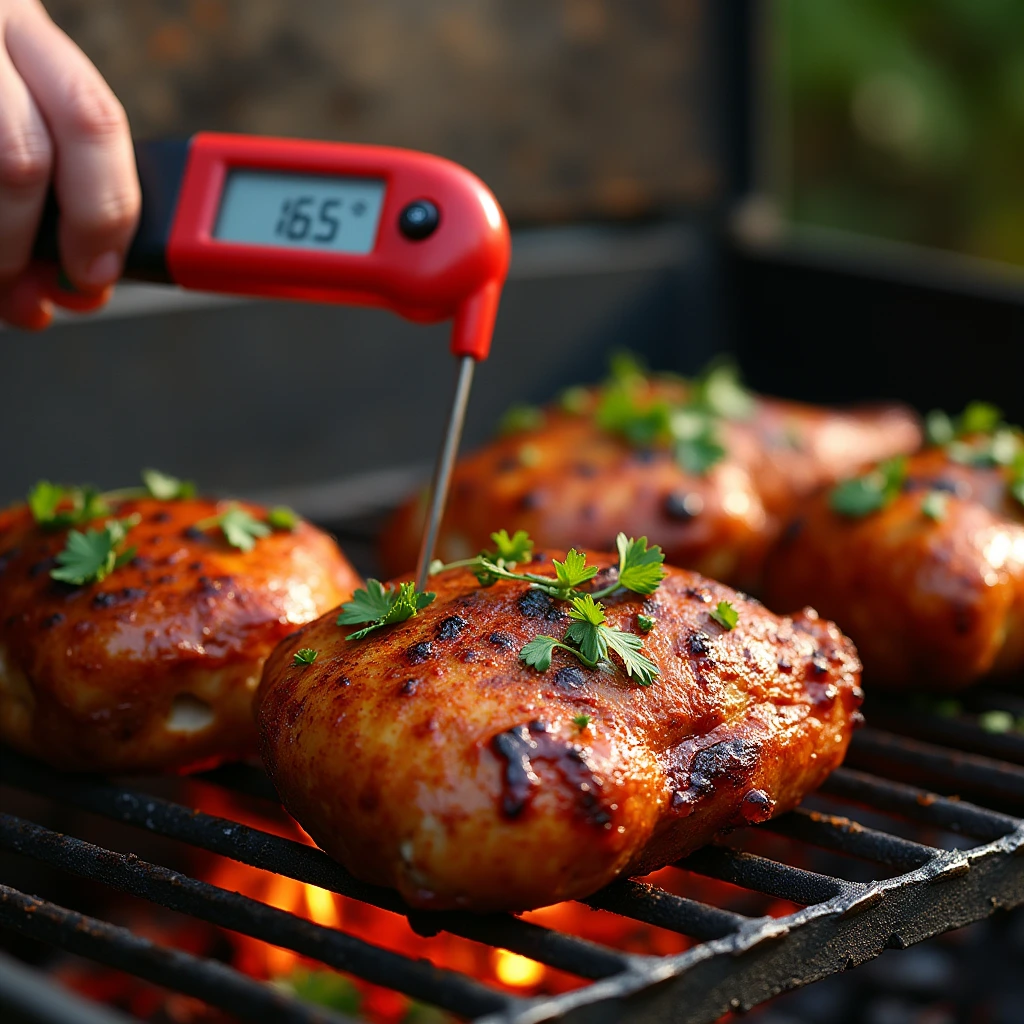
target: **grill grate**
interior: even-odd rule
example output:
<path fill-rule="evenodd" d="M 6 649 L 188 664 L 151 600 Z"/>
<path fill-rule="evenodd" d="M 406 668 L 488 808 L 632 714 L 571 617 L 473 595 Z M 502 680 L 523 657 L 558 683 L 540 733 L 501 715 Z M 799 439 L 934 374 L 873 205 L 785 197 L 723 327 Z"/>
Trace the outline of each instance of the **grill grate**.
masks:
<path fill-rule="evenodd" d="M 711 1022 L 730 1008 L 748 1008 L 776 993 L 866 961 L 888 946 L 900 948 L 1024 900 L 1024 823 L 1011 814 L 1024 795 L 1024 767 L 893 733 L 866 728 L 854 741 L 847 766 L 834 773 L 813 804 L 739 834 L 740 844 L 705 847 L 676 866 L 803 906 L 782 918 L 755 918 L 674 895 L 645 883 L 623 879 L 589 898 L 586 905 L 690 936 L 699 943 L 679 955 L 660 957 L 625 953 L 510 916 L 408 911 L 394 892 L 360 882 L 316 848 L 102 779 L 64 775 L 9 751 L 0 751 L 0 776 L 7 785 L 264 870 L 290 877 L 407 916 L 422 935 L 445 931 L 520 954 L 591 982 L 564 995 L 528 999 L 512 996 L 454 971 L 440 969 L 138 858 L 111 851 L 9 814 L 0 814 L 0 848 L 289 950 L 463 1017 L 516 1024 L 556 1019 Z M 207 1001 L 247 1021 L 340 1022 L 344 1015 L 306 1004 L 224 965 L 155 944 L 118 927 L 0 885 L 0 926 Z M 900 874 L 859 882 L 798 867 L 740 848 L 766 833 L 806 846 L 845 855 Z M 249 796 L 273 797 L 267 778 L 257 770 L 235 766 L 204 774 L 204 781 Z M 853 803 L 874 821 L 880 812 L 896 816 L 923 835 L 910 840 L 844 816 Z M 979 793 L 990 807 L 937 795 L 902 781 L 903 777 Z M 1024 764 L 1024 739 L 1005 734 L 999 750 Z M 938 830 L 967 837 L 970 842 L 933 844 Z M 956 721 L 942 719 L 943 739 L 952 740 Z M 915 715 L 910 730 L 920 734 L 927 726 Z M 881 765 L 901 782 L 873 774 Z M 894 729 L 898 720 L 887 712 L 886 725 Z"/>
<path fill-rule="evenodd" d="M 407 909 L 395 892 L 360 882 L 316 848 L 101 778 L 65 775 L 0 748 L 0 779 L 3 785 L 404 915 L 423 936 L 443 931 L 528 957 L 588 982 L 567 994 L 531 999 L 517 997 L 450 970 L 440 969 L 130 855 L 114 852 L 0 812 L 0 848 L 279 946 L 456 1014 L 492 1024 L 524 1024 L 552 1020 L 711 1023 L 730 1009 L 747 1009 L 783 991 L 868 961 L 887 947 L 901 948 L 1024 902 L 1024 788 L 1024 734 L 993 734 L 982 728 L 980 714 L 1000 708 L 1024 717 L 1024 699 L 1011 693 L 973 693 L 951 718 L 897 701 L 876 701 L 865 710 L 872 727 L 857 733 L 845 763 L 802 808 L 697 852 L 676 867 L 800 905 L 788 917 L 755 917 L 688 899 L 632 879 L 617 882 L 582 902 L 590 907 L 689 936 L 697 943 L 678 955 L 661 957 L 628 953 L 507 915 L 420 912 Z M 0 926 L 203 1000 L 244 1020 L 336 1024 L 350 1018 L 303 1002 L 224 965 L 157 944 L 107 923 L 0 885 Z M 335 530 L 360 567 L 372 573 L 372 538 L 391 496 Z M 203 774 L 203 781 L 239 795 L 277 801 L 265 774 L 235 764 Z M 40 975 L 33 1021 L 66 1024 L 67 997 Z M 17 986 L 0 986 L 0 1008 L 23 1010 L 28 984 L 20 967 Z M 783 843 L 792 860 L 825 865 L 826 875 L 765 855 L 765 842 Z M 93 1006 L 80 1016 L 94 1024 L 124 1024 L 125 1016 Z"/>

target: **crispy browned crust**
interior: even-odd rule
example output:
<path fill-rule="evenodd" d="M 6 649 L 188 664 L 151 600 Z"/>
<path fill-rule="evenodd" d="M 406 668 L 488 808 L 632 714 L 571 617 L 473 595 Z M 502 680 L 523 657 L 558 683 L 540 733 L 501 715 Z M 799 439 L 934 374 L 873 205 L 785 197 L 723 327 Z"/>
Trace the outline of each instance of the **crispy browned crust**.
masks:
<path fill-rule="evenodd" d="M 650 871 L 707 843 L 724 829 L 788 810 L 840 763 L 859 713 L 858 661 L 851 642 L 809 610 L 791 619 L 772 615 L 759 603 L 692 572 L 673 569 L 652 599 L 631 595 L 608 600 L 608 622 L 635 633 L 638 612 L 657 620 L 644 646 L 663 674 L 647 689 L 618 674 L 585 669 L 573 656 L 556 650 L 551 670 L 539 674 L 518 660 L 522 646 L 536 635 L 565 633 L 564 606 L 518 582 L 502 582 L 483 590 L 467 570 L 451 570 L 433 578 L 438 600 L 414 618 L 358 641 L 347 641 L 332 612 L 280 645 L 267 662 L 256 703 L 263 759 L 286 806 L 320 846 L 365 881 L 396 887 L 414 907 L 522 910 L 591 893 L 620 875 Z M 719 600 L 730 600 L 740 613 L 739 625 L 728 633 L 708 615 Z M 320 652 L 312 666 L 295 667 L 292 654 L 302 646 Z M 588 559 L 607 568 L 614 558 L 591 553 Z M 582 730 L 572 719 L 585 713 L 592 721 Z"/>
<path fill-rule="evenodd" d="M 832 410 L 770 399 L 758 399 L 751 420 L 723 424 L 728 455 L 705 475 L 688 474 L 664 448 L 639 451 L 596 427 L 592 414 L 574 415 L 550 406 L 542 429 L 501 437 L 457 464 L 448 508 L 438 542 L 438 556 L 447 561 L 469 556 L 489 545 L 489 533 L 498 527 L 526 529 L 539 544 L 561 548 L 579 545 L 600 549 L 612 548 L 617 532 L 647 537 L 664 547 L 668 561 L 757 592 L 765 554 L 802 498 L 822 485 L 839 479 L 866 463 L 915 449 L 920 443 L 919 425 L 910 410 L 895 406 Z M 416 561 L 425 508 L 422 498 L 405 503 L 384 529 L 379 546 L 385 571 L 394 575 L 411 570 Z M 651 384 L 651 394 L 680 399 L 686 392 L 681 384 Z M 596 391 L 587 399 L 593 407 Z"/>
<path fill-rule="evenodd" d="M 838 622 L 857 643 L 869 681 L 895 687 L 957 689 L 990 675 L 1002 675 L 1024 668 L 1024 510 L 1007 497 L 1006 469 L 969 467 L 952 461 L 942 449 L 934 448 L 910 458 L 903 493 L 885 509 L 862 518 L 850 518 L 831 510 L 827 492 L 815 497 L 792 523 L 766 566 L 766 599 L 775 608 L 791 608 L 810 603 Z M 937 522 L 921 512 L 922 501 L 933 487 L 948 494 L 945 517 Z"/>
<path fill-rule="evenodd" d="M 219 511 L 215 502 L 200 500 L 161 502 L 148 499 L 121 503 L 117 516 L 141 515 L 142 519 L 129 533 L 138 555 L 99 584 L 75 587 L 52 580 L 48 574 L 66 541 L 66 530 L 48 534 L 35 525 L 24 506 L 0 512 L 0 738 L 20 750 L 67 769 L 128 772 L 176 769 L 252 752 L 255 746 L 251 704 L 263 662 L 275 644 L 290 632 L 350 596 L 360 580 L 329 537 L 308 524 L 263 538 L 248 554 L 231 548 L 220 538 L 189 529 Z M 257 516 L 263 510 L 246 505 Z"/>

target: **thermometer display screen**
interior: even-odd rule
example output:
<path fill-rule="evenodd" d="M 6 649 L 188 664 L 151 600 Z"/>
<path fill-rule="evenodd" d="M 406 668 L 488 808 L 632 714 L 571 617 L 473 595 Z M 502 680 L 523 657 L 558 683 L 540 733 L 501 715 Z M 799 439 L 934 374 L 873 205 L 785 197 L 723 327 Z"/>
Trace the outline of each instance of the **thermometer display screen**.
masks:
<path fill-rule="evenodd" d="M 365 255 L 373 250 L 384 199 L 385 183 L 381 180 L 281 173 L 236 169 L 229 172 L 223 192 L 213 237 L 222 241 Z"/>

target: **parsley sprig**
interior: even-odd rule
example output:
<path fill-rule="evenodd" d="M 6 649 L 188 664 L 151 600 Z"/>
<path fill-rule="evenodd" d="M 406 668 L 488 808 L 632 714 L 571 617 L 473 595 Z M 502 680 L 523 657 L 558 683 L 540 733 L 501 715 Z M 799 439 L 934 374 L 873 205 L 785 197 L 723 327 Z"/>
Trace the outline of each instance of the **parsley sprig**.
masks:
<path fill-rule="evenodd" d="M 301 648 L 293 654 L 293 666 L 307 666 L 311 665 L 317 660 L 319 653 L 317 650 L 310 648 Z"/>
<path fill-rule="evenodd" d="M 726 449 L 719 434 L 722 420 L 747 419 L 755 410 L 755 398 L 741 385 L 736 367 L 728 362 L 713 363 L 702 375 L 692 382 L 687 399 L 681 403 L 673 403 L 664 397 L 651 399 L 646 392 L 647 377 L 638 362 L 620 357 L 613 363 L 611 380 L 606 385 L 597 406 L 595 416 L 600 429 L 621 436 L 634 447 L 646 447 L 658 444 L 668 446 L 679 464 L 689 472 L 702 476 L 726 456 Z"/>
<path fill-rule="evenodd" d="M 369 623 L 364 628 L 347 635 L 346 640 L 360 640 L 377 629 L 407 620 L 432 603 L 437 595 L 432 592 L 418 592 L 414 583 L 406 582 L 386 587 L 377 579 L 368 579 L 366 588 L 356 590 L 351 601 L 341 605 L 341 613 L 336 620 L 338 625 Z"/>
<path fill-rule="evenodd" d="M 561 649 L 573 655 L 589 668 L 595 668 L 613 652 L 618 656 L 627 675 L 643 686 L 650 686 L 660 673 L 658 667 L 642 653 L 643 638 L 606 624 L 605 607 L 588 593 L 573 598 L 569 616 L 572 620 L 562 641 L 547 635 L 540 635 L 526 644 L 520 653 L 520 660 L 542 672 L 550 668 L 554 650 Z"/>
<path fill-rule="evenodd" d="M 143 486 L 126 488 L 104 492 L 87 485 L 62 485 L 43 480 L 37 482 L 27 495 L 27 503 L 35 521 L 44 529 L 54 531 L 85 524 L 95 519 L 110 515 L 116 502 L 138 498 L 150 497 L 165 501 L 177 500 L 195 496 L 196 486 L 192 481 L 184 481 L 154 469 L 147 468 L 142 471 Z"/>
<path fill-rule="evenodd" d="M 83 532 L 73 529 L 69 531 L 65 547 L 56 556 L 57 567 L 51 570 L 50 575 L 53 579 L 75 585 L 84 585 L 101 581 L 136 555 L 136 547 L 122 547 L 130 529 L 142 520 L 138 514 L 126 518 L 108 520 L 101 529 L 88 529 Z"/>
<path fill-rule="evenodd" d="M 829 504 L 833 510 L 849 517 L 859 518 L 880 510 L 893 502 L 901 491 L 906 475 L 906 457 L 901 456 L 880 462 L 877 467 L 860 476 L 841 482 L 829 494 Z"/>
<path fill-rule="evenodd" d="M 940 410 L 933 410 L 926 418 L 926 438 L 931 445 L 945 447 L 950 459 L 963 464 L 982 468 L 1003 467 L 1008 471 L 1007 489 L 1011 498 L 1024 506 L 1024 432 L 1021 428 L 1005 422 L 1002 410 L 990 403 L 975 401 L 968 404 L 959 416 L 952 417 Z"/>
<path fill-rule="evenodd" d="M 555 599 L 570 602 L 570 622 L 563 639 L 542 635 L 527 643 L 519 654 L 522 661 L 541 672 L 549 669 L 555 649 L 565 650 L 591 669 L 608 660 L 611 652 L 617 656 L 628 676 L 644 686 L 651 685 L 659 673 L 658 667 L 642 653 L 643 638 L 607 624 L 601 599 L 623 589 L 646 596 L 654 592 L 665 576 L 664 555 L 659 545 L 648 547 L 647 537 L 629 538 L 621 532 L 616 539 L 619 562 L 612 582 L 602 588 L 582 593 L 578 588 L 594 579 L 598 572 L 597 566 L 587 566 L 585 553 L 571 548 L 563 561 L 552 559 L 555 577 L 516 571 L 516 564 L 531 557 L 534 543 L 523 530 L 511 537 L 503 530 L 490 535 L 496 549 L 485 551 L 475 558 L 447 564 L 433 563 L 431 574 L 459 567 L 470 568 L 482 586 L 490 586 L 499 580 L 526 582 Z"/>

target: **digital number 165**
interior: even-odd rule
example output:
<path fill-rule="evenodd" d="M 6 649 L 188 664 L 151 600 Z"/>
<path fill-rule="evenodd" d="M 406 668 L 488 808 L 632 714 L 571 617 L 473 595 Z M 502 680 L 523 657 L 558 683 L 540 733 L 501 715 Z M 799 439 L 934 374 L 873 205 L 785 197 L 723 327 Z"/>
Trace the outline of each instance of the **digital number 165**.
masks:
<path fill-rule="evenodd" d="M 313 209 L 316 203 L 315 197 L 306 195 L 292 198 L 287 198 L 283 201 L 274 233 L 277 236 L 296 241 L 310 240 L 320 243 L 329 243 L 334 240 L 340 227 L 340 220 L 336 214 L 341 200 L 334 198 L 327 198 L 321 201 L 317 210 Z M 310 234 L 316 223 L 316 232 Z"/>

